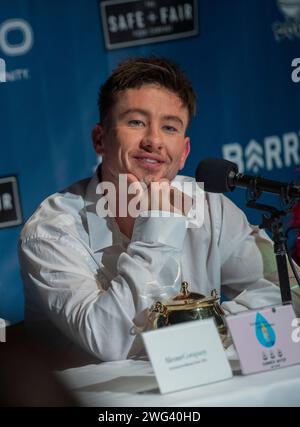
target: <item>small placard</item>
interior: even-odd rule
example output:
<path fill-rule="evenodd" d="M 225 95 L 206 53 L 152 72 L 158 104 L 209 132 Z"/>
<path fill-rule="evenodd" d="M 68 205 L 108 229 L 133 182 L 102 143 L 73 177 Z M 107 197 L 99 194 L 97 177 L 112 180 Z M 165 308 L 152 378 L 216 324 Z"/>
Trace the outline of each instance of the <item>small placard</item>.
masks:
<path fill-rule="evenodd" d="M 6 341 L 6 321 L 4 319 L 0 318 L 0 344 L 1 342 L 5 343 Z"/>
<path fill-rule="evenodd" d="M 226 319 L 236 350 L 240 359 L 241 370 L 243 374 L 247 374 L 279 368 L 290 365 L 300 363 L 300 344 L 299 340 L 294 339 L 294 327 L 296 316 L 291 304 L 283 305 L 265 308 L 261 310 L 252 310 L 233 315 L 227 316 Z"/>
<path fill-rule="evenodd" d="M 198 21 L 197 0 L 106 0 L 98 2 L 101 10 L 102 26 L 107 49 L 125 48 L 132 46 L 156 42 L 165 41 L 198 35 Z"/>
<path fill-rule="evenodd" d="M 21 210 L 19 193 L 18 188 L 17 176 L 13 175 L 13 176 L 0 177 L 0 228 L 14 226 L 18 225 L 22 223 L 22 214 Z"/>
<path fill-rule="evenodd" d="M 147 332 L 142 334 L 143 338 L 159 387 L 161 393 L 166 393 L 189 388 L 223 380 L 232 377 L 232 372 L 228 361 L 219 335 L 213 319 L 208 319 L 183 323 Z"/>

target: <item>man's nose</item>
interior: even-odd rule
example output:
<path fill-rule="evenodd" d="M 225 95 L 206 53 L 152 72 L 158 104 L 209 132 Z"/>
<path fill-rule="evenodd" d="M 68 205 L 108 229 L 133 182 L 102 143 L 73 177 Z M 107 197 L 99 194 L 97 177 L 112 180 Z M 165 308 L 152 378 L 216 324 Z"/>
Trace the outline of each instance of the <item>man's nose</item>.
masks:
<path fill-rule="evenodd" d="M 148 127 L 145 133 L 141 142 L 141 146 L 145 149 L 159 150 L 162 148 L 163 144 L 160 128 L 157 126 L 153 125 Z"/>

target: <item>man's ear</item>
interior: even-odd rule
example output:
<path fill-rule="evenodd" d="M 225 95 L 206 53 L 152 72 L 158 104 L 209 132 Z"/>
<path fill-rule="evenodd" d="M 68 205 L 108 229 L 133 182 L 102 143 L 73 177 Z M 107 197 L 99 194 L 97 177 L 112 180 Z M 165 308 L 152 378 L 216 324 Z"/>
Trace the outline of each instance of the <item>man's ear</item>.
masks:
<path fill-rule="evenodd" d="M 189 137 L 185 137 L 185 148 L 183 153 L 181 157 L 180 164 L 180 170 L 183 169 L 186 160 L 190 152 L 190 139 Z"/>
<path fill-rule="evenodd" d="M 92 131 L 92 135 L 93 145 L 95 150 L 97 154 L 103 156 L 104 152 L 104 144 L 103 139 L 104 131 L 103 126 L 99 123 L 98 122 Z"/>

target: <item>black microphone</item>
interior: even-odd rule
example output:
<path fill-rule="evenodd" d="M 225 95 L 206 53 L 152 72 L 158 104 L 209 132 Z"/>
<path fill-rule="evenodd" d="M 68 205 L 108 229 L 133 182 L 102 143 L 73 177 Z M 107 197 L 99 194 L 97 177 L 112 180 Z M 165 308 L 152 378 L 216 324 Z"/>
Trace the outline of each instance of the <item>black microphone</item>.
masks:
<path fill-rule="evenodd" d="M 280 195 L 286 199 L 296 199 L 300 198 L 300 186 L 293 183 L 285 183 L 267 179 L 257 176 L 245 175 L 238 172 L 238 167 L 235 163 L 219 158 L 206 158 L 200 162 L 196 170 L 195 178 L 197 182 L 204 182 L 204 190 L 208 192 L 219 193 L 233 191 L 236 187 L 247 188 L 254 191 L 263 192 L 263 191 Z"/>

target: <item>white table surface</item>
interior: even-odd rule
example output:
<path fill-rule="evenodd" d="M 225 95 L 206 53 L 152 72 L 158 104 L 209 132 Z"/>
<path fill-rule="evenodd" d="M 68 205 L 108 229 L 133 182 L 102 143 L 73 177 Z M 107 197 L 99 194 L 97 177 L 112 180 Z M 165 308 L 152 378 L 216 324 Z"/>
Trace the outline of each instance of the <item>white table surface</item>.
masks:
<path fill-rule="evenodd" d="M 111 407 L 136 407 L 209 406 L 300 406 L 300 364 L 275 370 L 246 376 L 235 374 L 231 379 L 172 393 L 161 395 L 157 387 L 157 383 L 150 363 L 145 360 L 127 360 L 123 361 L 109 362 L 90 365 L 58 372 L 58 375 L 84 406 Z"/>

